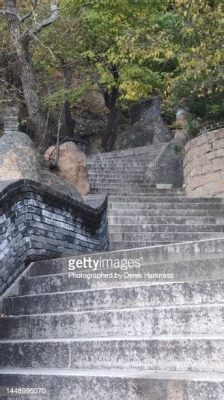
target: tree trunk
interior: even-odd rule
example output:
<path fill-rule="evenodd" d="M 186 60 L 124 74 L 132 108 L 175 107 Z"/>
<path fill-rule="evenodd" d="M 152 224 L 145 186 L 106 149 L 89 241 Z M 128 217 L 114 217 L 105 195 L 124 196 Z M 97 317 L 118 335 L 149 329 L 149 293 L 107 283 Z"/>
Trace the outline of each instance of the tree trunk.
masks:
<path fill-rule="evenodd" d="M 24 96 L 29 115 L 31 122 L 32 127 L 35 133 L 34 141 L 39 144 L 43 142 L 43 136 L 45 132 L 46 126 L 46 121 L 41 105 L 37 90 L 36 79 L 35 71 L 33 67 L 32 59 L 29 48 L 32 37 L 29 31 L 25 32 L 21 32 L 20 21 L 18 14 L 17 5 L 17 0 L 5 0 L 5 10 L 7 11 L 6 16 L 9 27 L 12 42 L 15 48 L 20 68 L 21 78 L 23 89 Z"/>
<path fill-rule="evenodd" d="M 25 39 L 18 44 L 16 49 L 21 71 L 21 77 L 25 102 L 26 103 L 32 127 L 35 133 L 35 137 L 34 139 L 36 143 L 43 143 L 43 136 L 45 132 L 46 126 L 46 120 L 44 115 L 39 97 L 37 93 L 37 89 L 35 73 L 32 62 L 32 59 L 29 50 L 29 43 L 26 43 Z"/>
<path fill-rule="evenodd" d="M 104 150 L 108 152 L 111 151 L 115 142 L 116 138 L 117 131 L 119 123 L 119 114 L 120 116 L 119 110 L 117 107 L 117 101 L 119 93 L 119 89 L 115 85 L 111 92 L 105 91 L 104 93 L 104 97 L 106 108 L 107 106 L 109 110 L 107 126 L 105 134 L 102 141 L 102 146 Z M 119 73 L 118 68 L 116 65 L 112 65 L 110 69 L 111 74 L 112 73 L 114 80 L 115 84 L 117 84 L 119 77 Z"/>
<path fill-rule="evenodd" d="M 72 137 L 74 136 L 74 132 L 76 121 L 73 119 L 71 111 L 71 105 L 70 103 L 67 99 L 64 104 L 64 124 L 65 136 Z M 71 88 L 72 78 L 72 73 L 71 68 L 67 65 L 65 60 L 61 59 L 63 74 L 64 75 L 65 89 L 67 89 Z"/>
<path fill-rule="evenodd" d="M 105 134 L 102 141 L 102 146 L 104 150 L 108 152 L 111 151 L 115 142 L 116 138 L 117 131 L 119 123 L 119 110 L 116 105 L 118 96 L 118 89 L 114 88 L 111 93 L 106 92 L 104 95 L 105 101 L 105 103 L 109 110 L 107 126 Z"/>

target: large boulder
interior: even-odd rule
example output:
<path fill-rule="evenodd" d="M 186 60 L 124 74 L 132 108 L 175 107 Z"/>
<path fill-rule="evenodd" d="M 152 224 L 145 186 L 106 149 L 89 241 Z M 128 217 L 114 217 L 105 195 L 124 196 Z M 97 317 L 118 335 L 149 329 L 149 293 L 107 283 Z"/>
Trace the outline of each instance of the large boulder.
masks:
<path fill-rule="evenodd" d="M 80 201 L 83 201 L 77 190 L 67 182 L 51 173 L 47 168 L 44 168 L 41 162 L 41 157 L 31 140 L 25 133 L 13 131 L 9 131 L 0 137 L 0 181 L 7 181 L 23 179 L 28 179 L 39 182 L 53 189 L 64 193 Z"/>
<path fill-rule="evenodd" d="M 31 140 L 26 134 L 19 132 L 14 133 L 14 132 L 8 133 L 3 135 L 0 139 L 0 180 L 8 180 L 27 179 L 38 180 L 39 176 L 40 160 L 38 154 L 33 145 Z"/>
<path fill-rule="evenodd" d="M 74 142 L 67 142 L 59 145 L 59 157 L 57 167 L 54 171 L 56 175 L 62 178 L 69 183 L 83 196 L 87 195 L 90 191 L 90 185 L 88 179 L 87 163 L 85 154 L 81 151 L 79 149 Z M 57 155 L 57 151 L 55 146 L 51 146 L 46 152 L 44 156 L 45 161 L 49 163 L 56 160 Z"/>
<path fill-rule="evenodd" d="M 114 149 L 117 150 L 121 149 L 139 147 L 152 144 L 152 145 L 161 143 L 168 142 L 173 138 L 172 133 L 163 119 L 161 115 L 160 106 L 160 100 L 156 96 L 156 98 L 149 100 L 142 101 L 138 103 L 132 108 L 131 115 L 131 126 L 125 129 L 121 129 L 117 135 L 116 144 L 115 142 Z"/>

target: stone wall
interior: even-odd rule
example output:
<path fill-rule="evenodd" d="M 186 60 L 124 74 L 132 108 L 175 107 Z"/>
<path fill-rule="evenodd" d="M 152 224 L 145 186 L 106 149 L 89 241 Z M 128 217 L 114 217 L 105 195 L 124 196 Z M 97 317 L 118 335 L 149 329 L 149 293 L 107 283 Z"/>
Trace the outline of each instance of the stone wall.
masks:
<path fill-rule="evenodd" d="M 87 205 L 76 200 L 69 196 L 63 195 L 33 181 L 25 180 L 10 182 L 0 181 L 0 294 L 2 294 L 26 267 L 31 262 L 35 260 L 50 258 L 89 252 L 94 252 L 108 249 L 107 204 L 107 198 L 99 208 L 92 208 Z"/>
<path fill-rule="evenodd" d="M 193 197 L 210 197 L 214 196 L 219 197 L 224 197 L 224 128 L 208 132 L 188 142 L 185 147 L 184 166 L 184 176 L 187 195 Z"/>

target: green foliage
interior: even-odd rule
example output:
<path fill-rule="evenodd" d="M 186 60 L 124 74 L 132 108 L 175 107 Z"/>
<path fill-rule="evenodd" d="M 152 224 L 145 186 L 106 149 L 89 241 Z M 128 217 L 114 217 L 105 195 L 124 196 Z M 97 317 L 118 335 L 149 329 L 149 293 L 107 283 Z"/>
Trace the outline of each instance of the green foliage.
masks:
<path fill-rule="evenodd" d="M 82 19 L 85 26 L 85 37 L 81 42 L 81 49 L 82 65 L 88 64 L 87 76 L 92 76 L 92 80 L 97 80 L 102 90 L 110 92 L 114 87 L 118 89 L 120 102 L 135 101 L 148 97 L 164 87 L 162 75 L 158 72 L 161 65 L 155 65 L 155 56 L 152 51 L 152 45 L 141 46 L 139 39 L 143 33 L 142 28 L 154 31 L 154 41 L 153 48 L 159 45 L 159 41 L 156 41 L 157 31 L 156 21 L 166 12 L 166 1 L 138 0 L 140 1 L 128 0 L 116 0 L 112 1 L 104 0 L 94 0 L 90 3 L 83 1 L 83 5 L 79 0 L 79 12 L 77 8 L 77 2 L 71 2 L 66 0 L 62 2 L 68 13 L 68 7 L 71 20 L 77 18 L 77 11 Z M 114 66 L 118 74 L 114 74 Z"/>
<path fill-rule="evenodd" d="M 174 0 L 173 3 L 175 13 L 179 21 L 179 28 L 178 30 L 179 38 L 176 42 L 178 51 L 177 66 L 173 73 L 171 73 L 167 80 L 166 100 L 172 109 L 176 104 L 187 107 L 193 115 L 194 118 L 200 118 L 205 121 L 218 121 L 223 119 L 223 112 L 224 72 L 223 68 L 224 62 L 223 35 L 224 9 L 224 4 L 222 0 L 206 1 L 208 0 Z"/>
<path fill-rule="evenodd" d="M 67 89 L 63 88 L 59 89 L 56 91 L 44 97 L 44 103 L 46 107 L 47 105 L 48 109 L 54 109 L 58 107 L 59 106 L 63 106 L 64 103 L 67 99 L 71 105 L 75 105 L 83 100 L 84 95 L 91 89 L 91 84 L 88 82 L 83 83 L 83 84 L 76 88 Z"/>
<path fill-rule="evenodd" d="M 224 6 L 223 0 L 106 0 L 59 0 L 60 18 L 51 27 L 44 29 L 33 43 L 32 55 L 37 77 L 38 91 L 46 107 L 52 108 L 62 105 L 67 98 L 72 104 L 76 104 L 90 88 L 91 84 L 98 85 L 103 93 L 111 93 L 116 87 L 119 105 L 127 107 L 131 103 L 144 99 L 159 93 L 163 100 L 163 108 L 170 123 L 178 106 L 188 107 L 195 120 L 216 121 L 223 119 L 224 98 L 223 100 L 224 80 L 223 34 Z M 38 6 L 31 18 L 22 26 L 22 31 L 48 14 L 50 0 L 43 0 Z M 1 19 L 0 27 L 1 39 L 1 56 L 14 51 L 11 47 L 5 21 Z M 66 86 L 62 67 L 65 63 L 72 72 L 69 88 Z M 26 14 L 31 3 L 21 0 L 19 4 L 20 14 Z M 8 91 L 11 97 L 15 95 L 15 91 Z M 191 126 L 190 131 L 196 131 L 195 127 Z"/>
<path fill-rule="evenodd" d="M 198 120 L 193 118 L 189 120 L 187 124 L 187 132 L 190 138 L 193 138 L 197 136 L 199 132 L 201 126 Z"/>

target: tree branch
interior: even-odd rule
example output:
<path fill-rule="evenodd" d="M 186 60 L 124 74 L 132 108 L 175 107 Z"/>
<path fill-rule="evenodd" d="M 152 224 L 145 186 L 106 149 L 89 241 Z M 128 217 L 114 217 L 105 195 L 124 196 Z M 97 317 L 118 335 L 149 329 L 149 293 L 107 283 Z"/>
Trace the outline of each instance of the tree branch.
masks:
<path fill-rule="evenodd" d="M 24 16 L 21 18 L 21 22 L 24 22 L 32 16 L 38 4 L 38 0 L 35 0 L 33 6 L 32 10 Z"/>
<path fill-rule="evenodd" d="M 34 26 L 32 30 L 32 34 L 35 35 L 36 35 L 43 29 L 49 26 L 55 22 L 58 18 L 58 10 L 57 3 L 51 5 L 51 13 L 49 17 L 43 20 L 35 25 Z"/>
<path fill-rule="evenodd" d="M 2 10 L 0 10 L 0 16 L 4 16 L 11 15 L 15 16 L 18 20 L 19 19 L 18 15 L 15 13 L 11 11 L 4 9 Z"/>

